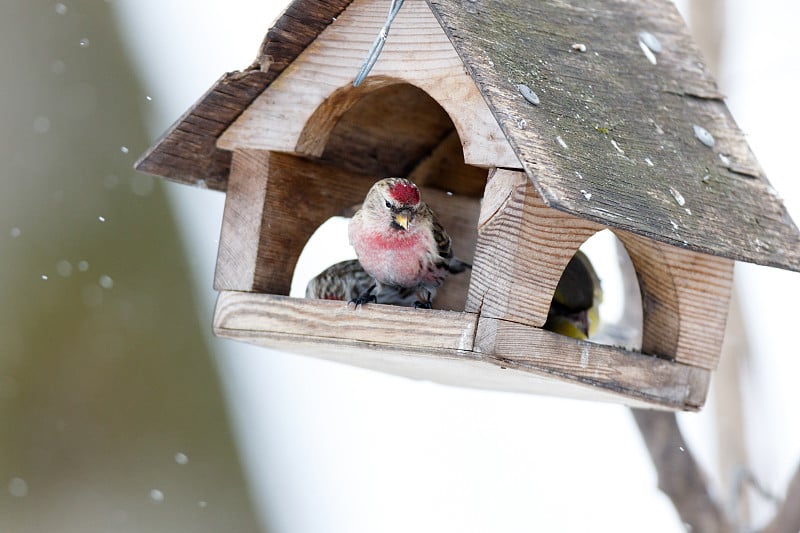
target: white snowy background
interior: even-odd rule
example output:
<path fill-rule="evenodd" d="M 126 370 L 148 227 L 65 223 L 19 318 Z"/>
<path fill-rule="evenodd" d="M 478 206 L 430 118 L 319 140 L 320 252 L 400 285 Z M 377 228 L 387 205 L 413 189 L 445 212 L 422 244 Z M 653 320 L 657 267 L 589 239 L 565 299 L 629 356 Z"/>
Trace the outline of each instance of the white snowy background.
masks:
<path fill-rule="evenodd" d="M 684 529 L 668 500 L 657 490 L 654 471 L 629 412 L 624 407 L 552 398 L 461 389 L 419 382 L 227 341 L 212 340 L 245 470 L 263 527 L 273 532 L 401 532 L 572 531 L 673 532 Z M 151 101 L 149 106 L 151 135 L 156 138 L 225 72 L 244 68 L 253 60 L 263 36 L 285 3 L 278 0 L 229 0 L 222 2 L 187 0 L 115 0 L 113 4 Z M 800 221 L 800 183 L 797 179 L 796 145 L 800 111 L 793 101 L 800 92 L 800 49 L 793 40 L 800 4 L 789 0 L 729 1 L 721 86 L 729 96 L 728 103 L 775 188 L 781 192 L 795 221 Z M 800 393 L 796 381 L 800 369 L 798 341 L 793 336 L 800 299 L 800 274 L 741 264 L 736 266 L 736 285 L 741 295 L 754 357 L 745 368 L 746 434 L 754 473 L 770 490 L 781 493 L 800 456 Z M 201 319 L 210 326 L 215 294 L 211 288 L 224 196 L 216 192 L 169 184 L 170 197 L 180 218 L 198 292 L 202 295 Z M 717 445 L 713 436 L 713 404 L 699 414 L 681 414 L 680 421 L 705 467 L 714 474 Z M 756 506 L 757 523 L 769 517 L 770 505 Z"/>

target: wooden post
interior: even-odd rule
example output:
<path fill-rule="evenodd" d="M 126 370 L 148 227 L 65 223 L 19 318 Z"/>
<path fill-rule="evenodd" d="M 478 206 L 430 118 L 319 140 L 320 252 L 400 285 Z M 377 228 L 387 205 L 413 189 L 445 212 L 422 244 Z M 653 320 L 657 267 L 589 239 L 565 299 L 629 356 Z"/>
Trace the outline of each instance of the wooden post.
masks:
<path fill-rule="evenodd" d="M 528 177 L 522 172 L 499 169 L 490 177 L 484 198 L 479 224 L 472 283 L 467 302 L 467 310 L 488 317 L 510 320 L 518 323 L 540 327 L 545 323 L 555 289 L 567 264 L 583 242 L 596 232 L 605 229 L 602 225 L 571 216 L 545 206 Z"/>
<path fill-rule="evenodd" d="M 626 247 L 638 275 L 643 305 L 643 331 L 642 352 L 648 353 L 713 370 L 716 366 L 722 344 L 732 287 L 733 260 L 695 252 L 671 246 L 620 230 L 614 232 Z"/>
<path fill-rule="evenodd" d="M 223 221 L 215 283 L 216 290 L 256 291 L 288 296 L 296 262 L 309 237 L 323 222 L 348 206 L 361 201 L 375 180 L 370 177 L 340 170 L 331 165 L 287 155 L 257 150 L 237 150 L 234 154 L 230 182 L 237 192 L 228 191 Z"/>

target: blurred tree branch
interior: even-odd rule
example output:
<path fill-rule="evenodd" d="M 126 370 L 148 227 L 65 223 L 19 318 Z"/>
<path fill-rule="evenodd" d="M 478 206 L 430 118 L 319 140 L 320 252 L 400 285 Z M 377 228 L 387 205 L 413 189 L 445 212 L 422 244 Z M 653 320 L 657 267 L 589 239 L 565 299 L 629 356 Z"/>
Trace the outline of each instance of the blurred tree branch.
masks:
<path fill-rule="evenodd" d="M 675 413 L 635 409 L 631 409 L 657 472 L 659 489 L 669 497 L 683 522 L 689 525 L 693 533 L 724 533 L 736 531 L 737 527 L 729 522 L 720 504 L 713 499 L 707 481 L 680 431 Z M 785 497 L 778 508 L 774 517 L 759 533 L 795 533 L 800 531 L 800 464 L 794 474 L 788 485 Z"/>
<path fill-rule="evenodd" d="M 691 526 L 693 532 L 708 533 L 724 533 L 733 531 L 720 507 L 711 497 L 704 477 L 680 431 L 675 413 L 632 409 L 633 414 L 657 471 L 659 489 L 669 497 L 683 522 Z"/>

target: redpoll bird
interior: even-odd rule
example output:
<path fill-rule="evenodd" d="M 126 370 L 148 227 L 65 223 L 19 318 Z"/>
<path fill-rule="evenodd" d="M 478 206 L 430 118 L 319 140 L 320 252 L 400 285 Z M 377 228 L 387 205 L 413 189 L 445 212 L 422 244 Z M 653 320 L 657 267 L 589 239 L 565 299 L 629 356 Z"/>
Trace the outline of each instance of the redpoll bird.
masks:
<path fill-rule="evenodd" d="M 351 301 L 363 294 L 375 284 L 374 279 L 364 270 L 356 259 L 342 261 L 332 265 L 310 280 L 306 289 L 306 297 L 331 300 Z M 405 289 L 397 287 L 385 286 L 376 296 L 377 300 L 384 304 L 407 306 L 413 306 L 416 301 L 416 292 L 412 289 Z"/>
<path fill-rule="evenodd" d="M 447 275 L 464 271 L 469 265 L 454 257 L 450 238 L 438 222 L 434 213 L 420 198 L 420 191 L 414 183 L 407 179 L 394 177 L 380 180 L 374 184 L 367 194 L 362 206 L 351 219 L 349 227 L 349 237 L 362 267 L 375 280 L 375 284 L 351 301 L 357 305 L 376 300 L 385 286 L 413 290 L 418 298 L 414 306 L 430 308 L 433 291 L 443 283 Z"/>

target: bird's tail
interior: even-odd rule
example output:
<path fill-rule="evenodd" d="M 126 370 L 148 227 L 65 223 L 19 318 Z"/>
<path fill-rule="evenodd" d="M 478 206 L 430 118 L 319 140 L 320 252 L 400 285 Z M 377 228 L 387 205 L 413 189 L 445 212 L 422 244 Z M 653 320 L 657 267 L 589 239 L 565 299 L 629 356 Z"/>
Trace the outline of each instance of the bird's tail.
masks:
<path fill-rule="evenodd" d="M 447 265 L 447 269 L 449 273 L 455 274 L 463 272 L 467 269 L 472 269 L 472 265 L 457 258 L 453 256 Z"/>

